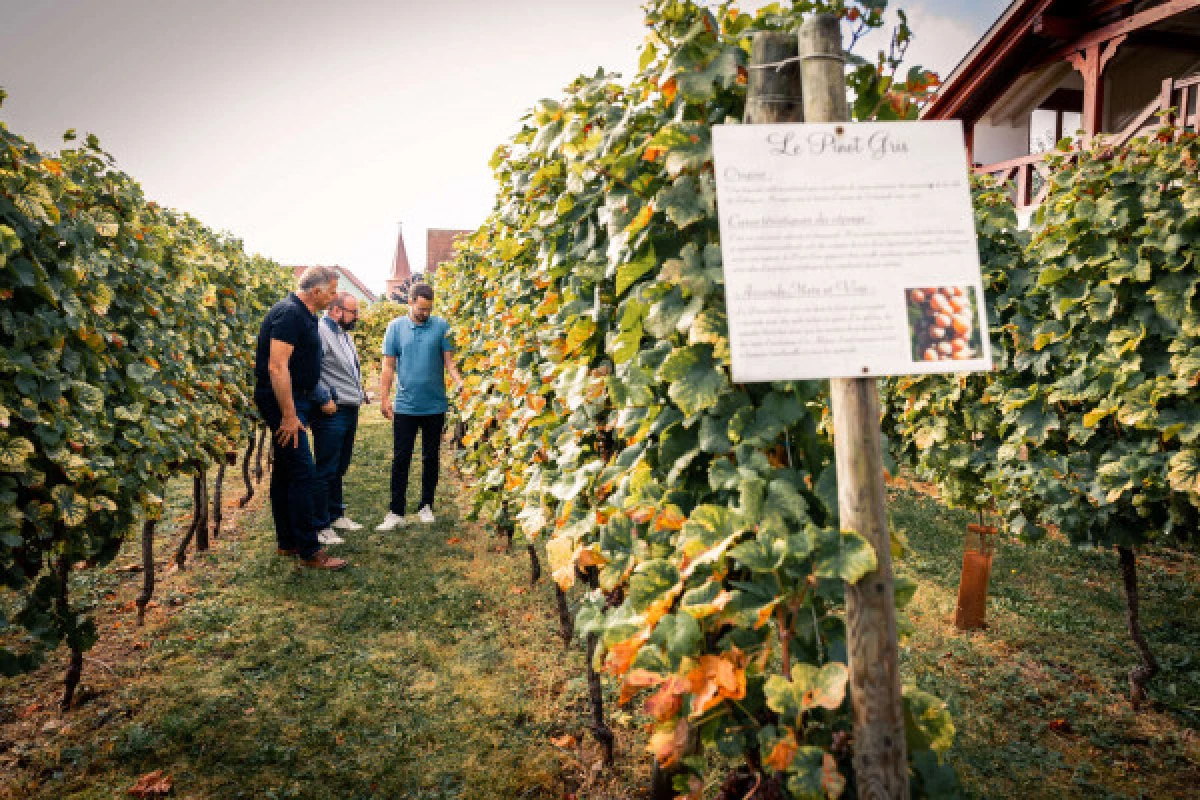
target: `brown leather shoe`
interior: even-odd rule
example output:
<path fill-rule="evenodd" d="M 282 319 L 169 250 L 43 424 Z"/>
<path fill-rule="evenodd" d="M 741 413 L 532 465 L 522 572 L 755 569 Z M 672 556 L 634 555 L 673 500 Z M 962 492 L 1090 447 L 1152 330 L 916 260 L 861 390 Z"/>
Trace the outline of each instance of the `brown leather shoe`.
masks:
<path fill-rule="evenodd" d="M 324 550 L 319 550 L 310 559 L 301 559 L 299 562 L 301 566 L 310 568 L 332 570 L 339 570 L 344 568 L 349 564 L 346 560 L 329 556 Z"/>
<path fill-rule="evenodd" d="M 290 557 L 296 557 L 299 555 L 297 550 L 290 548 L 277 548 L 277 555 L 281 556 Z"/>

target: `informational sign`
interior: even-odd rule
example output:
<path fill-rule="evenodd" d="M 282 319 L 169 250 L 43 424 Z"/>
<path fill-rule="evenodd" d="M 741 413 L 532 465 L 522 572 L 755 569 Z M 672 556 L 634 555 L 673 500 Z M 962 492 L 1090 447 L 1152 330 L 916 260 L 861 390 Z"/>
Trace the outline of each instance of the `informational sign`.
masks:
<path fill-rule="evenodd" d="M 723 125 L 713 127 L 714 159 L 734 382 L 747 382 L 982 370 L 992 369 L 962 127 L 958 121 L 823 124 Z"/>

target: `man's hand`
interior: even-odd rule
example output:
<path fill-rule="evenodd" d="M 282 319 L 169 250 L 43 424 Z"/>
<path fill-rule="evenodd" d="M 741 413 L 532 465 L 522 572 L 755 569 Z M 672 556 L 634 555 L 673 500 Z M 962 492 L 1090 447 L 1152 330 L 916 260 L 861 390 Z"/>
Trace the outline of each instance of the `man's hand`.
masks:
<path fill-rule="evenodd" d="M 327 415 L 334 415 L 337 411 L 337 404 L 331 399 L 321 406 L 321 411 Z"/>
<path fill-rule="evenodd" d="M 391 421 L 394 417 L 394 410 L 390 403 L 382 402 L 380 407 L 382 415 L 387 419 Z"/>
<path fill-rule="evenodd" d="M 292 415 L 283 418 L 275 437 L 278 444 L 282 447 L 297 446 L 299 434 L 307 430 L 296 415 Z"/>

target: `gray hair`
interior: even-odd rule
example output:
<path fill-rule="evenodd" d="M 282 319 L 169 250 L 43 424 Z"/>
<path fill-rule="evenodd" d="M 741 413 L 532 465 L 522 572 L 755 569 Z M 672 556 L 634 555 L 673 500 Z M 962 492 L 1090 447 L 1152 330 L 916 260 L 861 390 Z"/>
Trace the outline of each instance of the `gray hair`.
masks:
<path fill-rule="evenodd" d="M 298 279 L 298 290 L 303 291 L 309 291 L 321 287 L 327 286 L 337 281 L 340 277 L 339 272 L 331 267 L 313 266 L 305 269 Z"/>
<path fill-rule="evenodd" d="M 354 296 L 350 291 L 340 291 L 330 303 L 330 308 L 339 308 L 343 309 L 346 308 L 346 301 Z"/>

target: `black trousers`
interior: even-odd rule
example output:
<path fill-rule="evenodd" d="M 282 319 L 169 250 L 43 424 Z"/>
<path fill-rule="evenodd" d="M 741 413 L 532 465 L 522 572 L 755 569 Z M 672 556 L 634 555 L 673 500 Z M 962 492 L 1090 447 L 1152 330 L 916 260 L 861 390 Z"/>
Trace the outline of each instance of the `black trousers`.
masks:
<path fill-rule="evenodd" d="M 406 493 L 410 466 L 418 431 L 422 439 L 422 481 L 421 498 L 417 508 L 428 505 L 432 510 L 439 473 L 440 442 L 445 422 L 445 414 L 421 415 L 405 415 L 397 413 L 393 418 L 394 452 L 391 479 L 391 512 L 400 515 L 406 514 Z"/>
<path fill-rule="evenodd" d="M 274 396 L 255 394 L 255 401 L 271 432 L 273 459 L 270 489 L 270 500 L 278 547 L 282 549 L 294 550 L 303 558 L 311 558 L 320 548 L 314 518 L 313 500 L 316 478 L 314 461 L 307 432 L 300 433 L 296 445 L 281 447 L 274 438 L 282 420 L 282 412 Z M 295 411 L 304 425 L 309 425 L 313 409 L 308 399 L 294 398 Z"/>

